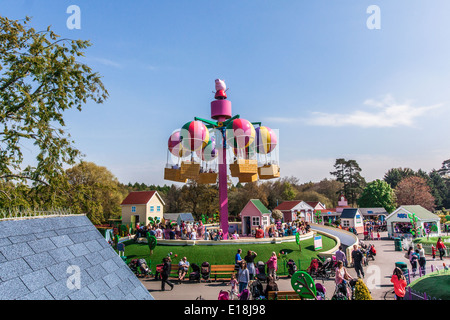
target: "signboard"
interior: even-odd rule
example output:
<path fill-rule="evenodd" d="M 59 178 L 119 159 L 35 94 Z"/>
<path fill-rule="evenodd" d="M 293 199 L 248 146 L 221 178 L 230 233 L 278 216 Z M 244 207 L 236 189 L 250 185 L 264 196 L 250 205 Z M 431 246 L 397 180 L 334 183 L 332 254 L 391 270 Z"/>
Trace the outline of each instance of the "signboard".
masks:
<path fill-rule="evenodd" d="M 322 236 L 314 236 L 314 247 L 315 251 L 322 249 Z"/>
<path fill-rule="evenodd" d="M 409 216 L 405 213 L 399 213 L 398 212 L 397 217 L 403 219 L 407 219 L 408 217 Z"/>

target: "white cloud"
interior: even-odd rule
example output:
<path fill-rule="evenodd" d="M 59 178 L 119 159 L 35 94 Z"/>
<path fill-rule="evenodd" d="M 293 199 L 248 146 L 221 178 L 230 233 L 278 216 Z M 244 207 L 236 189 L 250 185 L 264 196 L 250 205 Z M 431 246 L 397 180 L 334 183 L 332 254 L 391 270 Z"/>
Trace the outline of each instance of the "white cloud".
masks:
<path fill-rule="evenodd" d="M 339 127 L 352 125 L 365 128 L 398 127 L 406 126 L 413 127 L 417 119 L 431 111 L 440 108 L 444 104 L 437 104 L 429 106 L 413 106 L 411 101 L 401 103 L 397 103 L 391 95 L 386 95 L 384 99 L 378 101 L 371 99 L 366 100 L 363 104 L 371 108 L 367 110 L 368 108 L 347 113 L 336 113 L 312 112 L 312 116 L 308 118 L 284 118 L 280 117 L 276 118 L 271 118 L 272 122 L 286 123 L 302 121 L 306 124 L 316 126 L 326 126 Z"/>

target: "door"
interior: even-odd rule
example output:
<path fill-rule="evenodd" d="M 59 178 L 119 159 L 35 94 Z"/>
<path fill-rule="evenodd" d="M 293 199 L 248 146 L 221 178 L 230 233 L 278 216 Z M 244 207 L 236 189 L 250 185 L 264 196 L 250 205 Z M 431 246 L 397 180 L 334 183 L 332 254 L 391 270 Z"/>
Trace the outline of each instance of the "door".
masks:
<path fill-rule="evenodd" d="M 244 234 L 249 235 L 251 234 L 251 225 L 250 216 L 244 216 L 244 224 L 243 228 Z"/>

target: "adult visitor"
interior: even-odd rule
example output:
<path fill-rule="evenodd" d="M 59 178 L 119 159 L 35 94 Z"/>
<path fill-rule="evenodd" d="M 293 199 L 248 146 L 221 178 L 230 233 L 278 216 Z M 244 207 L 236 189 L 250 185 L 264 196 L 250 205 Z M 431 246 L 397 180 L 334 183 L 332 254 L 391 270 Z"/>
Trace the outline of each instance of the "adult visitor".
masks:
<path fill-rule="evenodd" d="M 185 277 L 188 271 L 190 263 L 188 262 L 186 257 L 183 257 L 180 261 L 178 265 L 179 269 L 178 270 L 178 279 L 180 283 Z"/>
<path fill-rule="evenodd" d="M 268 274 L 275 278 L 276 280 L 277 262 L 277 257 L 275 252 L 272 252 L 272 254 L 268 261 L 266 263 L 268 270 Z"/>
<path fill-rule="evenodd" d="M 441 237 L 439 237 L 437 241 L 436 248 L 439 252 L 440 260 L 443 260 L 443 256 L 445 255 L 445 251 L 446 247 L 444 243 L 443 242 Z"/>
<path fill-rule="evenodd" d="M 336 261 L 342 261 L 344 266 L 347 266 L 348 263 L 345 252 L 343 250 L 342 246 L 339 246 L 338 252 L 337 250 L 335 254 Z"/>
<path fill-rule="evenodd" d="M 351 254 L 351 255 L 356 273 L 359 279 L 360 277 L 364 278 L 364 272 L 362 264 L 363 262 L 364 256 L 360 249 L 359 249 L 357 245 L 353 245 L 353 250 Z"/>
<path fill-rule="evenodd" d="M 163 257 L 163 268 L 161 274 L 161 291 L 165 291 L 165 284 L 168 284 L 171 288 L 171 290 L 173 290 L 174 284 L 168 280 L 169 276 L 170 276 L 171 266 L 171 262 L 169 257 L 165 257 L 164 259 Z"/>
<path fill-rule="evenodd" d="M 238 274 L 239 289 L 239 293 L 242 293 L 243 290 L 247 288 L 248 283 L 250 279 L 249 278 L 249 271 L 247 267 L 247 265 L 245 261 L 241 261 L 240 266 L 240 268 Z"/>
<path fill-rule="evenodd" d="M 424 275 L 426 272 L 426 264 L 425 251 L 422 245 L 422 244 L 419 243 L 417 246 L 417 248 L 419 251 L 419 263 L 420 273 Z"/>
<path fill-rule="evenodd" d="M 238 271 L 240 267 L 240 264 L 242 261 L 243 260 L 241 256 L 242 250 L 243 249 L 238 249 L 236 254 L 235 257 L 235 271 Z"/>
<path fill-rule="evenodd" d="M 254 251 L 249 250 L 244 258 L 245 262 L 247 263 L 247 267 L 249 271 L 250 279 L 251 280 L 253 280 L 256 273 L 256 269 L 255 266 L 254 261 L 257 255 Z"/>

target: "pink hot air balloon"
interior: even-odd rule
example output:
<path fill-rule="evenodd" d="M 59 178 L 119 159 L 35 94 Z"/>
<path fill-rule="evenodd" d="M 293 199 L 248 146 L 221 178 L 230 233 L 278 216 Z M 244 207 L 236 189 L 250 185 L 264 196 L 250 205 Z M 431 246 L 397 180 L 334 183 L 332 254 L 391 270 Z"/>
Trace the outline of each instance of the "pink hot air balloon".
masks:
<path fill-rule="evenodd" d="M 187 150 L 194 151 L 200 150 L 204 148 L 210 139 L 209 132 L 205 125 L 200 121 L 190 121 L 183 126 L 181 130 L 180 136 L 181 142 L 182 147 Z"/>
<path fill-rule="evenodd" d="M 168 148 L 171 153 L 177 157 L 189 156 L 190 152 L 190 151 L 183 148 L 180 139 L 180 134 L 181 130 L 177 129 L 169 138 L 168 143 Z"/>
<path fill-rule="evenodd" d="M 255 136 L 255 129 L 250 121 L 243 119 L 237 118 L 239 119 L 235 119 L 227 125 L 226 132 L 227 136 L 226 140 L 228 145 L 233 148 L 245 148 L 254 142 Z"/>
<path fill-rule="evenodd" d="M 262 126 L 259 127 L 255 129 L 256 133 L 256 149 L 258 153 L 263 154 L 267 154 L 271 152 L 276 147 L 277 143 L 277 137 L 273 130 L 268 127 Z"/>

